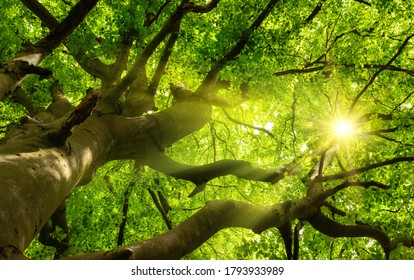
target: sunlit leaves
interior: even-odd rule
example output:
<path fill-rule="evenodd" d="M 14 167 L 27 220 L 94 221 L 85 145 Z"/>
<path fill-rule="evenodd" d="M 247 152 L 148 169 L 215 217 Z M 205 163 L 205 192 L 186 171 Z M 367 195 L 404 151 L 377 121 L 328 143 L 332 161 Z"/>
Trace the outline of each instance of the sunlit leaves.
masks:
<path fill-rule="evenodd" d="M 397 156 L 409 156 L 414 152 L 412 74 L 414 55 L 411 42 L 391 66 L 399 69 L 385 69 L 358 101 L 353 111 L 349 114 L 349 107 L 375 72 L 391 58 L 407 35 L 412 32 L 412 3 L 408 1 L 370 1 L 371 5 L 349 0 L 310 1 L 282 1 L 249 39 L 241 53 L 224 66 L 218 77 L 230 84 L 229 88 L 220 90 L 217 94 L 233 105 L 227 111 L 232 120 L 218 107 L 214 108 L 211 121 L 205 127 L 165 149 L 165 154 L 182 163 L 200 165 L 223 159 L 242 159 L 264 168 L 274 168 L 296 159 L 300 170 L 297 176 L 285 178 L 276 185 L 246 181 L 229 176 L 213 180 L 207 184 L 206 191 L 191 199 L 186 198 L 194 187 L 192 183 L 174 179 L 144 167 L 137 177 L 132 162 L 112 162 L 98 169 L 96 177 L 89 185 L 74 190 L 68 199 L 68 207 L 72 237 L 71 253 L 109 249 L 115 246 L 125 200 L 125 189 L 133 183 L 128 199 L 130 205 L 125 236 L 125 243 L 140 241 L 164 232 L 166 227 L 147 190 L 160 191 L 167 197 L 172 207 L 169 217 L 174 225 L 179 224 L 210 200 L 224 198 L 264 205 L 269 205 L 305 196 L 308 173 L 329 145 L 337 144 L 341 146 L 334 161 L 325 169 L 328 175 L 367 165 Z M 149 27 L 143 26 L 148 17 L 156 13 L 164 1 L 124 1 L 102 0 L 67 42 L 70 51 L 62 45 L 43 61 L 42 66 L 52 69 L 53 79 L 40 80 L 31 76 L 21 85 L 39 106 L 47 107 L 51 98 L 47 90 L 55 78 L 59 80 L 65 95 L 73 103 L 80 101 L 88 87 L 100 88 L 100 81 L 84 72 L 70 54 L 85 53 L 89 59 L 98 59 L 107 64 L 114 62 L 126 34 L 134 36 L 128 67 L 132 65 L 136 57 L 155 36 L 180 1 L 171 1 Z M 188 13 L 182 20 L 180 30 L 155 98 L 160 110 L 172 105 L 168 84 L 181 82 L 191 90 L 195 90 L 208 72 L 231 50 L 254 20 L 267 1 L 236 1 L 222 0 L 215 10 L 205 14 Z M 355 188 L 343 190 L 330 199 L 330 203 L 348 215 L 337 217 L 324 208 L 324 213 L 343 223 L 365 222 L 382 227 L 391 235 L 412 235 L 413 179 L 410 164 L 400 164 L 352 176 L 349 180 L 376 180 L 393 187 L 389 191 Z M 217 235 L 186 258 L 231 258 L 284 259 L 283 243 L 275 229 L 258 236 L 245 231 L 229 229 Z M 333 239 L 316 232 L 307 224 L 300 237 L 301 259 L 373 259 L 381 257 L 379 245 L 367 239 Z M 17 1 L 6 1 L 1 7 L 4 18 L 0 24 L 1 61 L 7 60 L 28 43 L 34 42 L 47 34 L 47 28 Z M 0 127 L 18 121 L 24 112 L 10 97 L 0 106 Z M 45 1 L 41 2 L 59 21 L 76 1 Z M 163 42 L 145 66 L 150 79 L 153 75 L 165 46 Z M 35 241 L 27 253 L 50 258 L 50 251 L 42 251 Z M 412 258 L 412 252 L 398 248 L 393 257 L 398 258 Z M 318 2 L 323 2 L 321 9 L 312 20 L 306 21 Z M 324 188 L 335 187 L 340 181 L 325 183 Z M 351 121 L 349 125 L 342 123 L 338 132 L 334 126 L 344 120 Z M 249 92 L 242 90 L 242 85 L 248 85 Z M 194 1 L 202 6 L 206 1 Z M 282 72 L 291 70 L 288 76 Z M 353 133 L 344 132 L 352 128 Z"/>

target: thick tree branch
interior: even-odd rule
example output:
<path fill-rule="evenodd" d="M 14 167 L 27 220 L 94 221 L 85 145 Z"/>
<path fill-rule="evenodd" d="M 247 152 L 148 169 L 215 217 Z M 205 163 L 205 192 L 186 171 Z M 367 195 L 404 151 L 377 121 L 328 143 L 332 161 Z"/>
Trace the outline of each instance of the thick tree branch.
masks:
<path fill-rule="evenodd" d="M 368 225 L 349 225 L 341 224 L 332 220 L 327 217 L 319 210 L 315 215 L 311 217 L 306 219 L 315 229 L 331 237 L 369 237 L 377 240 L 383 249 L 387 260 L 389 258 L 389 254 L 391 250 L 390 241 L 389 237 L 381 230 L 375 227 Z"/>
<path fill-rule="evenodd" d="M 55 18 L 41 3 L 36 0 L 20 0 L 23 4 L 39 18 L 50 30 L 53 30 L 59 23 Z"/>
<path fill-rule="evenodd" d="M 71 52 L 71 54 L 78 63 L 87 73 L 104 81 L 112 77 L 112 73 L 109 68 L 109 66 L 105 64 L 97 58 L 91 58 L 85 59 L 86 55 L 85 51 L 79 50 L 75 52 Z M 41 20 L 51 31 L 55 29 L 59 23 L 53 15 L 40 3 L 36 0 L 22 0 L 21 2 Z M 65 42 L 63 42 L 69 51 L 73 48 Z"/>
<path fill-rule="evenodd" d="M 180 21 L 185 15 L 191 12 L 207 12 L 214 8 L 217 5 L 218 1 L 214 0 L 210 2 L 205 6 L 199 6 L 195 5 L 187 0 L 183 0 L 180 4 L 176 9 L 170 16 L 164 24 L 160 30 L 148 44 L 142 52 L 137 58 L 133 66 L 126 76 L 122 80 L 119 84 L 110 94 L 117 100 L 120 96 L 128 87 L 135 79 L 138 72 L 141 68 L 145 66 L 148 60 L 159 46 L 171 32 L 173 32 L 176 27 L 176 23 Z"/>
<path fill-rule="evenodd" d="M 23 56 L 27 54 L 32 54 L 34 50 L 41 49 L 40 53 L 42 53 L 44 57 L 48 54 L 63 42 L 83 21 L 90 11 L 94 8 L 98 1 L 99 0 L 80 0 L 70 11 L 65 19 L 60 23 L 44 38 L 35 44 L 24 50 L 20 52 L 17 56 Z"/>
<path fill-rule="evenodd" d="M 113 251 L 95 253 L 74 257 L 71 259 L 108 259 L 108 254 L 125 251 L 125 255 L 129 251 L 133 252 L 129 259 L 178 259 L 193 251 L 221 229 L 233 227 L 240 227 L 250 229 L 255 233 L 260 234 L 265 230 L 271 228 L 283 228 L 291 221 L 295 219 L 309 219 L 324 232 L 328 232 L 331 234 L 338 234 L 335 228 L 333 233 L 328 231 L 320 221 L 317 213 L 320 206 L 329 195 L 323 194 L 313 197 L 309 197 L 288 201 L 271 206 L 265 207 L 229 200 L 216 200 L 208 202 L 204 207 L 188 219 L 178 226 L 167 232 L 145 241 L 123 247 Z M 353 228 L 346 228 L 348 234 L 354 233 L 354 236 L 360 236 L 377 237 L 376 232 L 372 233 L 371 227 L 365 226 Z M 294 255 L 299 255 L 296 248 Z M 298 232 L 301 226 L 297 226 Z M 382 241 L 381 236 L 378 239 Z"/>
<path fill-rule="evenodd" d="M 66 39 L 79 25 L 84 19 L 90 11 L 96 4 L 99 0 L 80 0 L 70 11 L 65 19 L 60 23 L 45 37 L 33 45 L 30 46 L 17 53 L 15 58 L 1 64 L 0 71 L 0 77 L 3 81 L 0 85 L 0 100 L 3 100 L 7 93 L 14 91 L 16 87 L 20 84 L 27 74 L 40 71 L 41 68 L 37 67 L 40 62 Z M 45 71 L 42 68 L 42 73 Z"/>
<path fill-rule="evenodd" d="M 39 110 L 40 109 L 36 104 L 33 99 L 30 98 L 21 87 L 18 87 L 14 92 L 14 96 L 16 97 L 19 102 L 28 112 L 30 116 L 34 116 Z"/>
<path fill-rule="evenodd" d="M 184 164 L 177 162 L 166 156 L 152 157 L 144 162 L 152 168 L 163 173 L 179 179 L 187 180 L 192 182 L 196 185 L 196 189 L 188 196 L 191 197 L 198 193 L 203 191 L 208 181 L 221 176 L 231 175 L 248 180 L 261 181 L 273 183 L 276 183 L 282 179 L 287 175 L 291 175 L 298 171 L 296 163 L 292 162 L 273 169 L 266 169 L 254 167 L 249 162 L 238 160 L 221 160 L 208 164 L 200 166 L 193 166 Z"/>
<path fill-rule="evenodd" d="M 284 202 L 273 206 L 265 207 L 229 200 L 216 200 L 208 202 L 204 207 L 188 219 L 178 226 L 167 232 L 145 241 L 127 246 L 117 250 L 129 250 L 134 252 L 130 259 L 178 259 L 193 251 L 221 229 L 233 227 L 240 227 L 250 229 L 254 232 L 259 234 L 267 229 L 275 227 L 280 228 L 284 226 L 289 220 L 297 218 L 303 215 L 309 215 L 315 213 L 314 202 L 311 198 L 307 198 L 297 200 Z M 77 259 L 101 259 L 111 252 L 95 253 L 74 257 Z"/>

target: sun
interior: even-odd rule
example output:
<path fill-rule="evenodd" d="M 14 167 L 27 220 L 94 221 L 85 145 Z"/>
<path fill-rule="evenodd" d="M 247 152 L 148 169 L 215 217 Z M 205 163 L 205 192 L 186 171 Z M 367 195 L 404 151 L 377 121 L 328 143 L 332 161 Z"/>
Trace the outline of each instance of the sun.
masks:
<path fill-rule="evenodd" d="M 334 125 L 334 130 L 335 134 L 341 137 L 346 137 L 352 135 L 354 132 L 354 128 L 352 123 L 348 121 L 344 120 L 338 120 Z"/>

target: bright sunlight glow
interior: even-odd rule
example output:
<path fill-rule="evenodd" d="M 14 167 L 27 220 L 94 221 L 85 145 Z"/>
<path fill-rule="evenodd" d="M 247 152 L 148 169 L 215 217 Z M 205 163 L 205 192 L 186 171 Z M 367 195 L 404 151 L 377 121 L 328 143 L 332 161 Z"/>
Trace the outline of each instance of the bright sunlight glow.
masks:
<path fill-rule="evenodd" d="M 353 127 L 351 123 L 347 121 L 342 121 L 344 120 L 336 122 L 335 127 L 335 132 L 338 136 L 345 137 L 351 135 L 353 132 Z"/>

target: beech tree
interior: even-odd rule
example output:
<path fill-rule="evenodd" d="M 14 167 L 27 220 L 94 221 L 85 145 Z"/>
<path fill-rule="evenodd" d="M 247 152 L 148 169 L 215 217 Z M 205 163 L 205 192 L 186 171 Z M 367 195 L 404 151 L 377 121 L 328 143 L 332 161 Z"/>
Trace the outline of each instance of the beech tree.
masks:
<path fill-rule="evenodd" d="M 43 1 L 31 0 L 2 2 L 0 76 L 1 124 L 0 171 L 0 258 L 5 259 L 291 259 L 413 259 L 413 154 L 413 29 L 411 22 L 412 3 L 408 1 L 311 0 L 297 1 L 267 0 L 260 1 L 82 0 Z"/>

